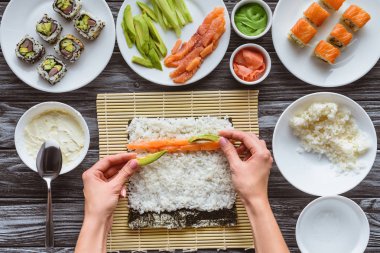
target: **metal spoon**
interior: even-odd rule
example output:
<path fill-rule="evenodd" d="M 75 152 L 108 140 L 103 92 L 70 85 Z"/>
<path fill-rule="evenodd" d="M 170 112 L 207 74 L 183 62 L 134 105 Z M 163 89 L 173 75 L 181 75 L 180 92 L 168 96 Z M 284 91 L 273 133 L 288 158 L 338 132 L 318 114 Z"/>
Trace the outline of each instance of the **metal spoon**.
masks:
<path fill-rule="evenodd" d="M 52 210 L 51 184 L 51 182 L 56 178 L 57 178 L 60 173 L 62 166 L 62 154 L 58 143 L 52 140 L 48 140 L 42 144 L 37 156 L 36 164 L 39 175 L 46 181 L 48 190 L 47 213 L 46 219 L 45 244 L 46 248 L 50 249 L 54 247 L 54 228 Z"/>

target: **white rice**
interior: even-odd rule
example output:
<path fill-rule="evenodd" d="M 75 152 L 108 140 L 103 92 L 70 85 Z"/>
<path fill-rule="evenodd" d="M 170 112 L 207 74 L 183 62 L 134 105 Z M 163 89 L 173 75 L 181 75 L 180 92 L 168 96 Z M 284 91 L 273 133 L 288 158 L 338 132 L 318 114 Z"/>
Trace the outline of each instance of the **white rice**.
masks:
<path fill-rule="evenodd" d="M 359 130 L 350 110 L 340 107 L 334 103 L 314 103 L 309 108 L 293 117 L 290 122 L 294 134 L 300 138 L 304 151 L 316 153 L 320 155 L 324 155 L 333 163 L 335 168 L 339 169 L 343 172 L 359 170 L 363 167 L 358 161 L 359 157 L 366 153 L 370 146 L 370 142 L 366 134 Z"/>
<path fill-rule="evenodd" d="M 202 211 L 209 211 L 218 210 L 226 208 L 232 208 L 235 201 L 236 195 L 232 183 L 228 163 L 222 152 L 199 152 L 167 154 L 153 164 L 147 166 L 142 169 L 132 177 L 129 183 L 129 203 L 130 207 L 142 213 L 151 211 L 159 213 L 165 211 L 173 211 L 181 209 L 194 209 Z M 232 129 L 232 125 L 228 119 L 222 119 L 210 117 L 203 117 L 201 118 L 185 118 L 169 119 L 157 118 L 153 119 L 143 118 L 135 118 L 128 127 L 129 139 L 130 142 L 174 138 L 183 139 L 202 134 L 216 134 L 219 130 L 226 129 Z"/>

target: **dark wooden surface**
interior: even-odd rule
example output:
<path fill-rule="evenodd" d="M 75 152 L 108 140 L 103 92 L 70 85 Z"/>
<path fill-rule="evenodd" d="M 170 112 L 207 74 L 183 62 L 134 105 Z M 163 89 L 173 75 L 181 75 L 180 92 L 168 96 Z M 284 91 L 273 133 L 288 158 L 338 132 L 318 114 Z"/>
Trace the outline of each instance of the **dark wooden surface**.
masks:
<path fill-rule="evenodd" d="M 55 235 L 57 252 L 72 252 L 79 232 L 83 216 L 82 172 L 96 162 L 98 157 L 98 139 L 95 102 L 97 93 L 195 90 L 208 90 L 247 89 L 234 80 L 229 71 L 228 62 L 232 51 L 238 46 L 247 42 L 232 33 L 229 49 L 223 61 L 211 75 L 195 84 L 179 88 L 162 87 L 148 82 L 136 75 L 127 65 L 122 58 L 117 47 L 107 68 L 97 79 L 87 86 L 77 91 L 63 94 L 59 96 L 38 91 L 21 82 L 10 70 L 0 51 L 0 252 L 44 252 L 44 226 L 46 191 L 44 183 L 37 174 L 29 170 L 17 156 L 13 138 L 14 130 L 18 120 L 27 109 L 38 103 L 48 101 L 60 101 L 73 106 L 83 114 L 90 128 L 91 136 L 91 144 L 89 153 L 82 165 L 72 172 L 57 179 L 53 184 L 54 213 L 56 229 Z M 271 145 L 272 132 L 278 118 L 286 107 L 297 98 L 313 92 L 324 91 L 338 92 L 353 98 L 367 111 L 374 122 L 378 136 L 380 132 L 380 82 L 380 64 L 376 65 L 373 70 L 360 80 L 343 88 L 323 89 L 308 85 L 291 75 L 280 62 L 274 50 L 270 34 L 256 41 L 270 52 L 273 63 L 271 74 L 265 82 L 255 88 L 260 89 L 260 120 L 261 136 Z M 295 236 L 295 223 L 301 211 L 314 197 L 303 193 L 292 187 L 282 176 L 275 165 L 270 178 L 270 198 L 273 209 L 288 244 L 292 252 L 298 252 Z M 371 236 L 367 252 L 380 252 L 380 160 L 377 159 L 374 167 L 368 177 L 356 188 L 344 195 L 351 198 L 365 210 L 371 226 Z M 121 0 L 108 1 L 115 18 L 122 3 Z M 227 7 L 231 11 L 237 0 L 225 0 Z M 4 11 L 8 1 L 0 0 L 0 16 Z M 277 0 L 267 1 L 274 11 Z M 228 252 L 238 252 L 232 249 Z"/>

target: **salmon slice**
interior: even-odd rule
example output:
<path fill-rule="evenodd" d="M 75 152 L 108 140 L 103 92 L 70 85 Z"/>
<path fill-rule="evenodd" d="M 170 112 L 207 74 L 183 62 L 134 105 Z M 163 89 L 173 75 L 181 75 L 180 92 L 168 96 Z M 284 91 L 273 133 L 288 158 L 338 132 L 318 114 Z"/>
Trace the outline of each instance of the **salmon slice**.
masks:
<path fill-rule="evenodd" d="M 224 16 L 224 8 L 222 7 L 216 7 L 214 10 L 207 15 L 202 24 L 198 29 L 197 33 L 201 35 L 205 34 L 208 30 L 210 25 L 215 18 L 222 16 Z"/>
<path fill-rule="evenodd" d="M 201 46 L 207 47 L 213 40 L 215 35 L 218 34 L 220 29 L 225 26 L 224 17 L 219 17 L 215 19 L 214 19 L 211 24 L 208 31 L 203 35 L 201 41 L 199 42 L 203 45 Z"/>
<path fill-rule="evenodd" d="M 171 51 L 171 54 L 176 54 L 179 50 L 182 44 L 182 40 L 180 39 L 178 39 L 174 45 Z"/>
<path fill-rule="evenodd" d="M 342 20 L 352 29 L 356 31 L 363 27 L 371 18 L 370 14 L 368 13 L 358 6 L 353 4 L 344 12 L 342 16 Z"/>
<path fill-rule="evenodd" d="M 322 0 L 323 3 L 330 9 L 335 9 L 333 10 L 338 11 L 345 1 L 346 0 Z"/>
<path fill-rule="evenodd" d="M 182 59 L 191 51 L 201 38 L 200 34 L 195 33 L 187 43 L 184 43 L 177 53 L 169 56 L 164 60 L 164 64 L 168 67 L 170 66 L 170 64 L 176 61 L 178 61 Z"/>
<path fill-rule="evenodd" d="M 324 61 L 329 63 L 330 64 L 334 64 L 336 59 L 340 56 L 340 50 L 335 47 L 329 43 L 323 40 L 321 40 L 317 46 L 314 51 L 316 57 L 319 58 Z"/>
<path fill-rule="evenodd" d="M 333 29 L 330 34 L 329 38 L 329 42 L 339 48 L 342 48 L 348 45 L 351 41 L 353 37 L 353 36 L 343 25 L 338 23 Z"/>
<path fill-rule="evenodd" d="M 174 139 L 170 139 L 168 140 L 157 140 L 146 142 L 131 143 L 127 145 L 127 148 L 130 150 L 134 150 L 148 148 L 159 148 L 165 146 L 180 146 L 187 145 L 189 144 L 188 140 L 180 140 Z"/>
<path fill-rule="evenodd" d="M 177 77 L 183 73 L 184 72 L 185 72 L 187 67 L 190 63 L 194 59 L 200 56 L 200 53 L 205 49 L 202 47 L 197 47 L 182 60 L 179 64 L 178 68 L 176 69 L 171 73 L 170 72 L 170 77 L 173 78 Z"/>
<path fill-rule="evenodd" d="M 170 153 L 179 152 L 187 152 L 208 151 L 214 151 L 220 149 L 220 145 L 219 142 L 207 142 L 203 143 L 196 143 L 181 145 L 169 145 L 156 147 L 152 147 L 148 145 L 142 146 L 138 146 L 140 147 L 133 149 L 131 149 L 127 148 L 130 150 L 134 150 L 138 152 L 146 152 L 153 153 L 161 151 L 166 150 Z"/>
<path fill-rule="evenodd" d="M 321 6 L 318 3 L 314 2 L 314 3 L 310 5 L 310 6 L 304 13 L 305 17 L 311 22 L 318 27 L 322 25 L 326 19 L 330 16 L 329 12 L 328 12 Z"/>
<path fill-rule="evenodd" d="M 184 72 L 180 75 L 177 77 L 173 79 L 174 83 L 182 84 L 186 82 L 192 78 L 198 69 L 197 67 L 196 69 L 193 69 L 195 70 L 189 72 L 189 71 Z"/>
<path fill-rule="evenodd" d="M 214 48 L 214 44 L 212 43 L 206 47 L 200 54 L 201 57 L 204 58 L 205 58 L 212 53 Z"/>
<path fill-rule="evenodd" d="M 198 68 L 201 64 L 202 59 L 201 57 L 197 57 L 195 58 L 190 62 L 186 68 L 186 71 L 190 72 Z"/>
<path fill-rule="evenodd" d="M 290 38 L 294 40 L 295 42 L 301 46 L 305 46 L 306 45 L 313 39 L 317 32 L 317 31 L 308 21 L 303 18 L 302 18 L 297 21 L 297 22 L 292 28 L 290 34 Z"/>

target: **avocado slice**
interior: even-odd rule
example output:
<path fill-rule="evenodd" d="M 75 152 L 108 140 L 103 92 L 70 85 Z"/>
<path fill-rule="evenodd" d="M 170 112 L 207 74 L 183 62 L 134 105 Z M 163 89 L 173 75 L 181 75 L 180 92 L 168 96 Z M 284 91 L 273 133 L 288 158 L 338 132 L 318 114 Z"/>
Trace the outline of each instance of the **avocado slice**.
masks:
<path fill-rule="evenodd" d="M 132 43 L 135 43 L 136 35 L 132 13 L 131 6 L 129 5 L 127 5 L 124 11 L 123 18 L 124 26 L 129 37 Z"/>
<path fill-rule="evenodd" d="M 150 35 L 153 39 L 156 45 L 159 50 L 161 55 L 164 57 L 167 55 L 167 49 L 158 31 L 152 21 L 147 15 L 143 15 L 144 20 L 145 20 L 149 30 Z"/>
<path fill-rule="evenodd" d="M 154 12 L 149 6 L 142 2 L 136 1 L 138 2 L 136 2 L 140 9 L 141 9 L 142 13 L 143 13 L 149 16 L 153 21 L 158 22 L 158 19 L 155 13 Z"/>
<path fill-rule="evenodd" d="M 146 156 L 141 158 L 137 158 L 137 162 L 139 166 L 145 166 L 150 164 L 156 161 L 161 158 L 161 157 L 167 153 L 166 149 L 165 151 L 161 151 L 153 154 L 150 154 Z"/>
<path fill-rule="evenodd" d="M 132 58 L 132 62 L 148 68 L 152 68 L 153 67 L 152 62 L 148 59 L 142 58 L 137 56 L 133 56 Z"/>
<path fill-rule="evenodd" d="M 219 141 L 220 137 L 218 135 L 208 134 L 203 134 L 205 135 L 201 135 L 193 137 L 192 137 L 188 140 L 190 144 L 191 143 L 201 141 L 210 141 L 215 142 Z"/>
<path fill-rule="evenodd" d="M 136 36 L 136 43 L 137 47 L 141 49 L 144 53 L 146 56 L 149 52 L 149 41 L 150 43 L 149 29 L 147 24 L 145 20 L 142 15 L 138 15 L 133 18 L 133 22 L 135 26 Z"/>
<path fill-rule="evenodd" d="M 159 56 L 158 55 L 154 48 L 152 47 L 149 52 L 148 55 L 152 63 L 153 68 L 157 69 L 161 71 L 163 70 L 162 67 Z"/>

